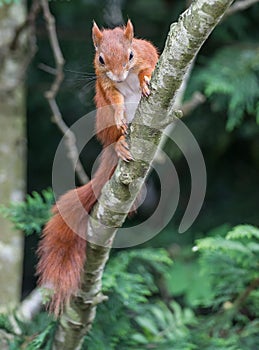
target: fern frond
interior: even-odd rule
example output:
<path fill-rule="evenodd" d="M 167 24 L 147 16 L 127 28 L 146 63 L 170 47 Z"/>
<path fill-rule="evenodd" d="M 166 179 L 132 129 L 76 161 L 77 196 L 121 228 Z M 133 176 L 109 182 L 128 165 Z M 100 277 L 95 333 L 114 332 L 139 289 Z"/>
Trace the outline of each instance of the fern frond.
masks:
<path fill-rule="evenodd" d="M 193 77 L 196 82 L 196 86 L 200 86 L 207 97 L 213 97 L 213 103 L 222 106 L 223 112 L 227 111 L 228 117 L 226 127 L 228 131 L 232 131 L 235 127 L 239 126 L 244 118 L 245 114 L 255 115 L 257 122 L 259 118 L 258 116 L 259 80 L 259 68 L 258 63 L 259 55 L 259 51 L 257 47 L 249 47 L 243 48 L 235 46 L 224 48 L 219 50 L 204 67 L 197 70 Z"/>
<path fill-rule="evenodd" d="M 46 223 L 50 216 L 50 210 L 54 202 L 54 198 L 52 190 L 48 189 L 49 190 L 43 190 L 41 194 L 34 191 L 31 195 L 27 195 L 25 201 L 21 202 L 17 202 L 11 203 L 9 207 L 1 206 L 0 209 L 0 214 L 7 218 L 13 223 L 15 228 L 22 231 L 27 235 L 31 235 L 35 232 L 40 233 L 43 225 Z"/>
<path fill-rule="evenodd" d="M 116 257 L 111 259 L 106 269 L 103 280 L 103 291 L 109 295 L 111 293 L 116 293 L 117 299 L 126 305 L 131 306 L 133 310 L 138 305 L 142 303 L 146 303 L 148 298 L 152 293 L 157 291 L 156 283 L 154 283 L 154 272 L 157 274 L 162 274 L 173 261 L 168 257 L 168 253 L 163 249 L 149 249 L 141 249 L 125 251 L 117 254 Z"/>
<path fill-rule="evenodd" d="M 174 302 L 170 303 L 170 308 L 162 302 L 157 303 L 152 305 L 148 305 L 143 312 L 136 317 L 135 321 L 141 332 L 132 334 L 132 337 L 136 343 L 136 348 L 140 348 L 141 344 L 146 344 L 146 348 L 151 347 L 162 349 L 170 348 L 173 349 L 196 349 L 195 345 L 190 343 L 190 331 L 187 326 L 194 326 L 197 321 L 193 312 L 189 309 L 183 309 L 178 303 Z"/>
<path fill-rule="evenodd" d="M 32 342 L 27 346 L 25 350 L 38 350 L 42 349 L 47 350 L 51 350 L 52 348 L 52 344 L 54 340 L 54 336 L 57 324 L 57 322 L 51 322 L 47 327 L 47 328 L 34 338 Z"/>
<path fill-rule="evenodd" d="M 199 251 L 214 251 L 221 250 L 227 252 L 233 251 L 235 252 L 239 252 L 247 255 L 251 255 L 251 252 L 249 248 L 243 244 L 243 243 L 228 239 L 226 239 L 219 237 L 209 237 L 197 241 L 197 247 Z"/>
<path fill-rule="evenodd" d="M 226 239 L 231 240 L 237 240 L 246 238 L 249 239 L 256 238 L 254 239 L 259 239 L 259 229 L 251 225 L 239 225 L 237 226 L 236 226 L 227 234 Z"/>

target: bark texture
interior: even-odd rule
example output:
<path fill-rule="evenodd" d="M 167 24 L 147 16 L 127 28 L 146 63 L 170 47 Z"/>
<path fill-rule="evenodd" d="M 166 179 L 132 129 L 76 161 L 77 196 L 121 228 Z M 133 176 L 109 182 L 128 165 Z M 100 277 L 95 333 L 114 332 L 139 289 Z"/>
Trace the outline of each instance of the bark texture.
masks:
<path fill-rule="evenodd" d="M 19 41 L 17 49 L 10 49 L 10 44 L 15 33 L 16 28 L 25 21 L 25 1 L 20 1 L 14 4 L 3 5 L 0 10 L 0 102 L 0 198 L 1 204 L 7 205 L 12 201 L 22 200 L 24 196 L 25 184 L 25 171 L 26 167 L 25 156 L 25 90 L 21 80 L 24 69 L 24 60 L 25 54 L 24 47 L 25 39 L 23 36 Z M 0 299 L 2 304 L 13 303 L 17 303 L 20 298 L 21 289 L 22 269 L 23 240 L 21 233 L 13 229 L 11 223 L 0 216 Z"/>
<path fill-rule="evenodd" d="M 105 185 L 100 199 L 93 209 L 88 226 L 87 260 L 85 268 L 82 288 L 78 296 L 74 298 L 71 308 L 61 318 L 54 345 L 54 349 L 80 350 L 84 335 L 89 331 L 94 319 L 97 304 L 104 299 L 101 293 L 101 278 L 118 227 L 121 227 L 148 173 L 166 126 L 177 120 L 180 113 L 175 110 L 177 92 L 192 62 L 202 45 L 234 0 L 196 0 L 180 17 L 178 22 L 172 24 L 166 41 L 165 47 L 153 76 L 151 84 L 151 96 L 147 99 L 142 99 L 136 112 L 134 120 L 130 128 L 130 137 L 131 151 L 135 161 L 130 163 L 120 162 L 111 180 Z"/>

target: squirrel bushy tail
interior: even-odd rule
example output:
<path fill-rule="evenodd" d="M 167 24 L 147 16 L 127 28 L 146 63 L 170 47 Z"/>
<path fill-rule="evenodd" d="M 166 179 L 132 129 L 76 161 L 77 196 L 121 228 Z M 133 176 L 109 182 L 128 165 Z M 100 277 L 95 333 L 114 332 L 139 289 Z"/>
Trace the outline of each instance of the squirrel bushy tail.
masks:
<path fill-rule="evenodd" d="M 49 311 L 53 312 L 57 316 L 61 313 L 73 294 L 75 294 L 80 286 L 80 279 L 86 257 L 86 232 L 88 215 L 98 198 L 104 185 L 112 175 L 118 162 L 118 158 L 111 148 L 109 147 L 104 149 L 99 167 L 92 181 L 83 186 L 68 192 L 61 197 L 53 208 L 53 216 L 46 225 L 43 232 L 42 239 L 39 245 L 38 252 L 39 260 L 37 268 L 37 274 L 39 277 L 39 285 L 45 287 L 53 289 L 53 294 L 52 299 L 48 306 Z"/>

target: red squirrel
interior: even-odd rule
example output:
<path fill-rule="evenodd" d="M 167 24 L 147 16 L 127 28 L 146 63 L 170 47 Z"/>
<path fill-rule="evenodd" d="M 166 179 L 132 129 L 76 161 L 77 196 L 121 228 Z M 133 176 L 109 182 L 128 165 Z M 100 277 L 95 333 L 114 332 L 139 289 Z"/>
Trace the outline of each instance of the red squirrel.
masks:
<path fill-rule="evenodd" d="M 127 124 L 132 121 L 138 103 L 142 95 L 146 96 L 150 95 L 149 82 L 158 59 L 157 49 L 148 41 L 134 38 L 133 24 L 128 19 L 127 26 L 101 30 L 94 22 L 92 29 L 92 38 L 96 52 L 94 62 L 96 77 L 96 87 L 95 102 L 97 110 L 96 117 L 96 128 L 97 136 L 103 147 L 100 164 L 92 180 L 85 185 L 67 192 L 58 200 L 52 211 L 53 215 L 49 222 L 45 226 L 38 250 L 39 261 L 37 267 L 37 273 L 40 286 L 51 288 L 54 292 L 48 309 L 57 316 L 63 311 L 65 305 L 69 302 L 72 295 L 76 294 L 80 286 L 80 279 L 86 257 L 86 239 L 85 232 L 87 225 L 87 217 L 98 198 L 104 185 L 112 175 L 120 158 L 126 161 L 131 161 L 132 157 L 125 138 L 127 131 Z"/>

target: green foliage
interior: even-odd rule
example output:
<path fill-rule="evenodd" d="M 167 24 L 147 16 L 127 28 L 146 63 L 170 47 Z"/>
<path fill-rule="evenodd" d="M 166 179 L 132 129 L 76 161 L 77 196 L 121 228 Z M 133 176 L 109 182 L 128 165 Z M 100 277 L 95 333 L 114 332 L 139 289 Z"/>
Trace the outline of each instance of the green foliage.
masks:
<path fill-rule="evenodd" d="M 33 234 L 35 232 L 40 234 L 42 227 L 50 217 L 50 210 L 54 202 L 54 198 L 52 190 L 48 189 L 49 190 L 43 190 L 41 194 L 34 192 L 30 195 L 26 195 L 26 200 L 23 202 L 17 202 L 11 203 L 9 207 L 0 206 L 0 214 L 9 219 L 13 223 L 15 228 L 23 231 L 27 235 Z"/>
<path fill-rule="evenodd" d="M 13 3 L 18 3 L 21 1 L 19 0 L 0 0 L 0 7 L 4 6 L 5 5 L 9 5 Z"/>
<path fill-rule="evenodd" d="M 210 307 L 215 311 L 208 318 L 206 329 L 221 340 L 220 334 L 229 339 L 230 343 L 226 349 L 233 347 L 233 349 L 255 349 L 259 338 L 256 332 L 259 320 L 258 298 L 259 274 L 258 268 L 259 264 L 259 230 L 253 226 L 247 225 L 240 225 L 235 227 L 231 230 L 223 237 L 218 236 L 205 238 L 197 241 L 197 246 L 194 248 L 200 252 L 200 262 L 202 271 L 207 277 L 210 282 L 213 297 L 210 302 L 205 306 Z"/>
<path fill-rule="evenodd" d="M 2 329 L 8 332 L 8 333 L 12 333 L 13 332 L 13 328 L 9 319 L 7 315 L 2 313 L 0 315 L 0 329 Z"/>
<path fill-rule="evenodd" d="M 197 241 L 196 249 L 202 253 L 201 263 L 204 269 L 210 273 L 219 277 L 225 277 L 222 281 L 214 281 L 217 286 L 223 283 L 222 289 L 233 286 L 228 285 L 235 280 L 240 275 L 240 281 L 244 284 L 258 277 L 259 277 L 258 267 L 259 261 L 259 230 L 253 226 L 247 225 L 240 225 L 235 227 L 230 231 L 229 231 L 225 237 L 220 237 L 218 236 L 205 238 Z M 229 281 L 225 276 L 233 277 L 233 281 Z M 220 262 L 215 264 L 212 264 L 213 260 Z M 221 262 L 222 266 L 218 266 Z"/>
<path fill-rule="evenodd" d="M 198 261 L 194 260 L 187 261 L 181 260 L 177 260 L 170 268 L 167 274 L 164 276 L 166 285 L 169 293 L 175 297 L 181 297 L 184 299 L 184 303 L 190 307 L 195 307 L 200 305 L 204 303 L 206 304 L 211 302 L 212 295 L 211 286 L 208 280 L 208 276 L 202 273 L 199 265 Z"/>
<path fill-rule="evenodd" d="M 259 277 L 258 266 L 258 229 L 249 225 L 239 225 L 226 232 L 227 225 L 211 231 L 211 236 L 198 240 L 194 250 L 199 252 L 198 261 L 194 260 L 194 253 L 190 253 L 187 261 L 181 260 L 169 265 L 165 256 L 166 269 L 164 264 L 160 265 L 159 260 L 159 255 L 149 250 L 122 252 L 113 260 L 106 271 L 105 280 L 105 286 L 106 292 L 109 296 L 109 301 L 99 307 L 96 320 L 92 332 L 86 337 L 83 349 L 108 349 L 112 350 L 123 349 L 142 349 L 157 348 L 167 350 L 171 349 L 238 350 L 254 350 L 258 342 L 259 292 L 256 288 L 256 282 Z M 149 263 L 150 259 L 155 266 L 159 266 L 160 275 L 157 286 L 153 273 L 150 277 Z M 167 296 L 167 301 L 161 300 L 159 284 Z M 132 268 L 137 276 L 126 276 Z M 140 264 L 141 258 L 145 255 L 147 259 Z M 168 299 L 168 295 L 180 301 Z M 149 259 L 156 254 L 157 258 Z M 135 288 L 139 291 L 135 295 Z M 143 293 L 138 294 L 142 288 Z"/>
<path fill-rule="evenodd" d="M 149 249 L 133 250 L 126 252 L 119 253 L 116 257 L 109 262 L 103 281 L 103 289 L 105 293 L 116 292 L 116 300 L 119 300 L 126 305 L 130 304 L 132 309 L 140 303 L 147 302 L 147 297 L 153 293 L 157 292 L 157 288 L 154 282 L 154 272 L 161 274 L 165 273 L 166 269 L 172 262 L 164 249 L 153 249 Z"/>
<path fill-rule="evenodd" d="M 162 302 L 158 302 L 158 303 L 151 305 L 150 304 L 143 307 L 144 312 L 134 318 L 137 325 L 138 333 L 133 333 L 132 338 L 136 343 L 134 346 L 142 344 L 143 348 L 150 348 L 150 347 L 162 349 L 184 349 L 188 350 L 195 349 L 196 346 L 190 342 L 191 334 L 189 327 L 195 326 L 196 322 L 195 316 L 192 310 L 188 308 L 184 309 L 176 302 L 171 302 L 168 306 Z"/>
<path fill-rule="evenodd" d="M 228 46 L 217 51 L 215 55 L 205 62 L 204 66 L 196 71 L 193 84 L 202 91 L 210 98 L 211 104 L 211 109 L 224 112 L 227 110 L 228 118 L 226 128 L 230 131 L 241 124 L 246 114 L 255 116 L 257 123 L 259 119 L 258 111 L 259 85 L 259 51 L 257 47 L 252 47 Z"/>
<path fill-rule="evenodd" d="M 51 350 L 52 348 L 54 336 L 57 324 L 57 322 L 51 322 L 46 328 L 29 343 L 25 350 L 38 350 L 42 349 L 47 350 Z"/>
<path fill-rule="evenodd" d="M 240 225 L 226 231 L 227 226 L 221 227 L 210 232 L 208 237 L 197 240 L 193 251 L 187 251 L 173 264 L 166 251 L 162 249 L 123 250 L 111 258 L 104 275 L 103 290 L 108 297 L 107 301 L 98 306 L 96 318 L 91 331 L 85 338 L 82 350 L 126 350 L 130 349 L 199 350 L 255 350 L 259 341 L 258 327 L 259 323 L 259 248 L 259 229 L 250 225 Z M 22 336 L 15 335 L 7 316 L 0 315 L 0 328 L 15 336 L 8 349 L 17 350 L 23 348 L 27 350 L 51 350 L 57 323 L 50 319 L 43 312 L 30 324 L 17 323 L 22 331 Z"/>
<path fill-rule="evenodd" d="M 254 239 L 259 239 L 259 229 L 251 225 L 239 225 L 235 227 L 230 231 L 229 232 L 226 237 L 229 240 L 241 240 L 245 239 L 249 240 Z"/>
<path fill-rule="evenodd" d="M 33 322 L 27 323 L 20 320 L 16 314 L 16 310 L 4 314 L 0 314 L 0 330 L 3 330 L 8 333 L 8 340 L 9 350 L 18 350 L 22 349 L 27 350 L 40 350 L 38 349 L 50 350 L 52 349 L 52 345 L 57 322 L 51 320 L 46 313 L 42 313 L 36 316 Z"/>
<path fill-rule="evenodd" d="M 97 314 L 93 329 L 85 341 L 85 348 L 93 350 L 112 349 L 122 349 L 122 343 L 126 349 L 130 348 L 134 344 L 139 344 L 133 338 L 128 336 L 134 331 L 132 323 L 137 315 L 142 316 L 145 312 L 145 305 L 148 304 L 149 298 L 159 291 L 155 280 L 165 273 L 172 262 L 168 256 L 166 251 L 162 249 L 140 249 L 138 250 L 122 251 L 110 260 L 104 275 L 103 284 L 103 290 L 109 298 L 108 301 L 102 304 L 98 307 Z"/>

